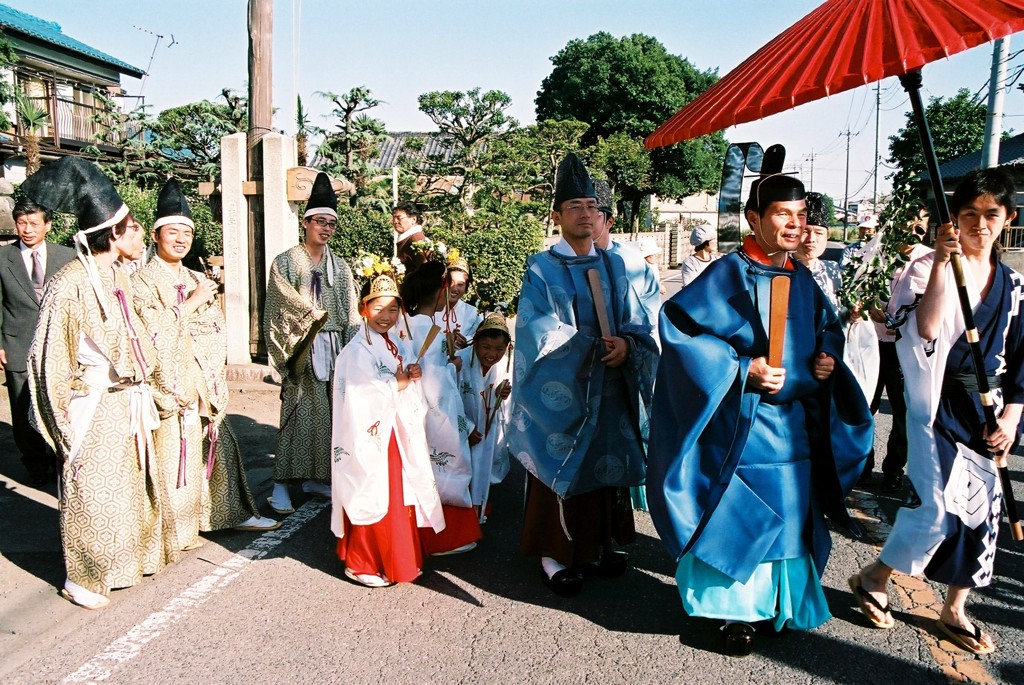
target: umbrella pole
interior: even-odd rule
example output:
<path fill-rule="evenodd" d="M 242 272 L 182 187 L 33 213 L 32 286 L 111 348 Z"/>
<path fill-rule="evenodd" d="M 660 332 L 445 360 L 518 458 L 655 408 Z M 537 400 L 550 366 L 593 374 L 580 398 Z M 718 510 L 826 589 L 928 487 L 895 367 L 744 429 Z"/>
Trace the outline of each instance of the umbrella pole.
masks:
<path fill-rule="evenodd" d="M 997 428 L 994 403 L 984 366 L 984 359 L 968 293 L 962 265 L 958 254 L 952 254 L 950 261 L 953 271 L 961 310 L 965 325 L 965 335 L 968 340 L 988 432 L 993 433 Z M 923 79 L 919 69 L 900 76 L 900 82 L 908 94 L 921 140 L 922 150 L 927 164 L 938 212 L 940 226 L 949 224 L 951 220 L 938 163 L 920 91 Z M 1013 495 L 1012 484 L 1005 460 L 996 460 L 996 466 L 1003 492 L 1004 507 L 1009 523 L 1013 539 L 1019 541 L 1024 540 L 1024 535 Z"/>

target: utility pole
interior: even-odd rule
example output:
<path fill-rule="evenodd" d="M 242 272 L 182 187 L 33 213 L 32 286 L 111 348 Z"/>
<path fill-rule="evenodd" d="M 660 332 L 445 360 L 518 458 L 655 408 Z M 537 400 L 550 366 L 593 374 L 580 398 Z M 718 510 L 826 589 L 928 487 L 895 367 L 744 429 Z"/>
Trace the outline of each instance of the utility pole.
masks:
<path fill-rule="evenodd" d="M 846 163 L 845 184 L 843 214 L 843 234 L 844 242 L 848 240 L 848 229 L 849 219 L 848 215 L 849 201 L 849 178 L 850 156 L 850 145 L 851 137 L 858 134 L 853 134 L 848 128 L 845 132 L 841 132 L 840 135 L 845 135 L 847 139 L 846 148 Z"/>
<path fill-rule="evenodd" d="M 248 62 L 249 85 L 248 94 L 248 126 L 247 137 L 249 181 L 261 182 L 263 177 L 262 150 L 262 137 L 271 130 L 272 114 L 272 64 L 273 0 L 248 0 L 248 23 L 249 39 Z M 266 347 L 262 338 L 262 322 L 266 288 L 263 196 L 259 192 L 248 196 L 249 210 L 248 214 L 249 260 L 251 275 L 249 293 L 250 329 L 249 334 L 250 352 L 255 358 L 266 355 Z"/>
<path fill-rule="evenodd" d="M 808 190 L 813 191 L 814 164 L 815 155 L 813 147 L 809 155 L 804 155 L 804 159 L 808 159 L 810 163 L 810 168 Z"/>
<path fill-rule="evenodd" d="M 876 215 L 878 212 L 877 206 L 878 202 L 878 176 L 879 154 L 879 134 L 880 124 L 879 120 L 880 114 L 880 82 L 876 82 L 876 116 L 875 139 L 874 167 L 873 178 L 873 211 Z"/>
<path fill-rule="evenodd" d="M 996 41 L 993 50 L 988 102 L 982 153 L 982 168 L 989 168 L 998 166 L 1000 139 L 1002 128 L 1002 124 L 1004 93 L 1004 85 L 1006 77 L 1006 66 L 1009 50 L 1009 36 Z"/>

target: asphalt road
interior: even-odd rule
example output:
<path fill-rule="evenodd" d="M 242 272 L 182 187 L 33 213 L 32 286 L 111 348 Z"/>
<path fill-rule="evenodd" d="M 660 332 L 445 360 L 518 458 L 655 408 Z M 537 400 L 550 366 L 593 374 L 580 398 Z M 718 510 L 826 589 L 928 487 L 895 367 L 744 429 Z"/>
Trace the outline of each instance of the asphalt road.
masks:
<path fill-rule="evenodd" d="M 929 625 L 942 588 L 904 576 L 891 594 L 897 626 L 889 631 L 871 630 L 856 611 L 845 578 L 877 554 L 870 541 L 854 541 L 837 533 L 823 585 L 835 618 L 817 630 L 778 637 L 759 636 L 752 657 L 734 660 L 721 654 L 717 623 L 684 616 L 673 581 L 673 567 L 645 513 L 637 513 L 638 540 L 630 549 L 634 566 L 621 580 L 591 580 L 578 598 L 554 597 L 543 585 L 537 560 L 521 558 L 517 550 L 524 474 L 518 466 L 493 493 L 493 511 L 480 546 L 468 555 L 429 559 L 426 573 L 414 584 L 371 590 L 347 582 L 336 558 L 326 502 L 293 494 L 298 509 L 279 531 L 263 535 L 230 531 L 206 535 L 206 545 L 138 586 L 112 593 L 110 607 L 94 613 L 75 607 L 56 594 L 64 578 L 57 526 L 55 486 L 28 488 L 12 442 L 6 396 L 0 409 L 0 683 L 108 682 L 113 683 L 382 683 L 475 682 L 664 683 L 945 683 L 956 679 L 1024 684 L 1024 547 L 1002 536 L 994 585 L 972 594 L 970 610 L 996 638 L 999 650 L 979 660 L 938 639 Z M 233 386 L 230 419 L 242 441 L 250 481 L 261 505 L 269 493 L 278 406 L 277 387 L 251 382 Z M 896 498 L 861 488 L 850 498 L 877 543 L 897 506 Z M 1023 460 L 1017 455 L 1012 464 L 1018 500 L 1024 499 Z M 878 419 L 876 440 L 881 458 L 889 422 L 885 406 Z"/>

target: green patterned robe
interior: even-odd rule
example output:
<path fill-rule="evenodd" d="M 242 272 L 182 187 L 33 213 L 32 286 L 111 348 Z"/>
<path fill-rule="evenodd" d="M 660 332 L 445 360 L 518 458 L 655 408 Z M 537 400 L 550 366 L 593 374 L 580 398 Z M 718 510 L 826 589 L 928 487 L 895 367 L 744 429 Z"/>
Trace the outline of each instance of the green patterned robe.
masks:
<path fill-rule="evenodd" d="M 158 572 L 164 564 L 157 502 L 152 499 L 154 466 L 145 416 L 155 421 L 155 411 L 147 382 L 147 369 L 155 354 L 144 326 L 131 309 L 131 285 L 119 265 L 100 271 L 100 281 L 107 300 L 107 317 L 103 315 L 83 264 L 76 260 L 64 267 L 47 286 L 41 305 L 39 323 L 28 357 L 33 413 L 31 421 L 63 460 L 59 493 L 61 538 L 68 578 L 91 591 L 106 595 L 112 589 L 127 587 L 142 581 L 143 575 Z M 133 353 L 125 317 L 115 296 L 115 285 L 125 292 L 130 325 L 137 331 L 141 360 Z M 82 415 L 81 407 L 95 402 L 95 412 Z"/>
<path fill-rule="evenodd" d="M 172 412 L 177 402 L 189 399 L 175 395 L 176 390 L 195 391 L 202 425 L 190 428 L 187 434 L 187 488 L 176 489 L 179 444 L 178 419 L 163 422 L 157 437 L 157 448 L 171 478 L 168 482 L 172 501 L 185 502 L 184 494 L 189 492 L 185 510 L 175 510 L 188 524 L 187 532 L 215 530 L 232 527 L 259 513 L 247 482 L 237 441 L 226 418 L 229 390 L 226 378 L 226 332 L 222 312 L 217 302 L 202 306 L 190 315 L 181 318 L 176 308 L 179 284 L 184 286 L 183 295 L 186 299 L 205 276 L 182 267 L 180 278 L 155 256 L 133 279 L 136 309 L 150 327 L 159 356 L 155 377 L 158 389 Z M 211 479 L 206 479 L 211 434 L 217 435 Z M 184 529 L 183 520 L 174 525 L 179 533 Z M 198 491 L 198 501 L 192 491 L 194 486 Z M 199 502 L 198 511 L 192 506 L 195 501 Z M 163 424 L 172 424 L 165 430 Z"/>
<path fill-rule="evenodd" d="M 318 380 L 313 372 L 312 354 L 307 354 L 299 370 L 293 371 L 289 365 L 297 347 L 309 333 L 315 321 L 326 311 L 329 317 L 320 332 L 336 334 L 339 351 L 359 330 L 358 299 L 351 270 L 343 260 L 327 251 L 320 267 L 314 265 L 304 246 L 300 244 L 277 256 L 272 265 L 267 288 L 265 314 L 265 336 L 271 362 L 282 377 L 282 400 L 280 429 L 274 467 L 274 480 L 280 482 L 296 479 L 329 482 L 331 474 L 330 450 L 332 417 L 330 380 Z M 322 297 L 319 308 L 314 306 L 312 292 L 314 269 L 321 272 Z M 323 268 L 333 262 L 332 282 L 328 284 Z"/>
<path fill-rule="evenodd" d="M 178 561 L 183 550 L 199 544 L 199 528 L 203 507 L 202 503 L 204 472 L 202 453 L 202 423 L 200 419 L 202 378 L 191 354 L 187 323 L 177 315 L 175 286 L 179 279 L 157 257 L 153 258 L 132 276 L 134 307 L 149 331 L 156 351 L 153 379 L 155 398 L 160 415 L 160 425 L 154 434 L 158 488 L 156 495 L 159 500 L 165 552 L 169 561 Z M 185 473 L 179 474 L 181 451 L 185 448 Z M 188 278 L 187 284 L 194 288 L 196 283 Z M 182 474 L 184 481 L 179 488 L 179 478 Z"/>

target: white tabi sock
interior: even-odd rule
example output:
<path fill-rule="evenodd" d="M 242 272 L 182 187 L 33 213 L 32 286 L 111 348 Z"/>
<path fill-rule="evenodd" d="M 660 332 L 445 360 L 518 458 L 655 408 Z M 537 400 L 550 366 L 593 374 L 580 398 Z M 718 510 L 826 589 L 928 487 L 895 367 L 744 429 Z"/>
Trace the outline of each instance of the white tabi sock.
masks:
<path fill-rule="evenodd" d="M 289 491 L 287 483 L 275 482 L 271 498 L 275 507 L 281 509 L 291 509 L 292 507 Z"/>
<path fill-rule="evenodd" d="M 541 557 L 541 561 L 542 567 L 546 575 L 550 578 L 554 576 L 558 572 L 565 569 L 566 567 L 552 558 L 546 557 Z"/>

